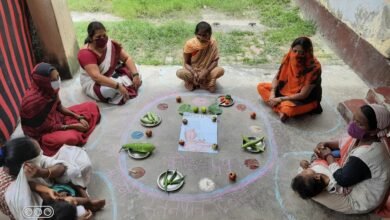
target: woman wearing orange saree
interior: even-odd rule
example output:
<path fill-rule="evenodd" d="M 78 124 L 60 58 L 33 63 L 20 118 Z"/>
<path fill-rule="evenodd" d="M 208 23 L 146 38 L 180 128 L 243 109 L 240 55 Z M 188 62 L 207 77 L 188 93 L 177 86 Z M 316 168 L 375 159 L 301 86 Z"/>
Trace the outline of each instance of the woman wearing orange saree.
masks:
<path fill-rule="evenodd" d="M 184 68 L 178 70 L 176 74 L 178 78 L 182 79 L 185 83 L 185 88 L 191 91 L 197 88 L 205 89 L 213 93 L 216 91 L 216 80 L 221 77 L 224 73 L 224 69 L 222 67 L 218 67 L 219 54 L 216 39 L 211 38 L 212 32 L 211 26 L 206 22 L 202 22 L 198 23 L 195 29 L 195 37 L 187 41 L 184 47 L 184 51 L 183 55 L 184 59 Z"/>
<path fill-rule="evenodd" d="M 301 37 L 294 40 L 289 51 L 284 57 L 278 73 L 273 80 L 272 83 L 259 83 L 257 87 L 258 92 L 264 101 L 271 106 L 274 111 L 278 113 L 282 122 L 292 117 L 310 112 L 321 113 L 322 109 L 320 103 L 322 95 L 321 80 L 321 66 L 317 59 L 313 56 L 313 48 L 311 40 L 306 37 Z"/>

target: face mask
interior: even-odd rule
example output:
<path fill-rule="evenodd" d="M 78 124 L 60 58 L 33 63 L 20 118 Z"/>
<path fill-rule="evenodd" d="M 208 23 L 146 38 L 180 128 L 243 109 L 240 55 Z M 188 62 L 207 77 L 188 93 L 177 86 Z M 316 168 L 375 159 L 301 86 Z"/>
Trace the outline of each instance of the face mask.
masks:
<path fill-rule="evenodd" d="M 104 48 L 106 45 L 108 41 L 108 38 L 100 38 L 95 40 L 95 45 L 99 48 Z"/>
<path fill-rule="evenodd" d="M 59 90 L 61 82 L 61 81 L 60 77 L 58 80 L 54 81 L 51 82 L 51 87 L 55 90 Z"/>
<path fill-rule="evenodd" d="M 363 129 L 358 126 L 355 122 L 351 122 L 348 128 L 348 134 L 352 137 L 358 139 L 362 139 L 366 134 L 366 130 Z"/>

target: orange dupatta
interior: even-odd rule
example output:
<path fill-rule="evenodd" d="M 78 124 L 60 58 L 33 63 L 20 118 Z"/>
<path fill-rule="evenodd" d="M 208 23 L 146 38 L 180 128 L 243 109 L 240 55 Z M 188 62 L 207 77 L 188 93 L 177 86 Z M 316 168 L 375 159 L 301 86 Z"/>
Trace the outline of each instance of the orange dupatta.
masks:
<path fill-rule="evenodd" d="M 279 83 L 278 90 L 281 95 L 286 96 L 293 95 L 299 93 L 303 87 L 308 85 L 315 84 L 320 84 L 321 66 L 317 59 L 313 55 L 312 53 L 307 53 L 304 57 L 300 58 L 290 49 L 290 50 L 284 57 L 278 73 L 278 77 Z"/>

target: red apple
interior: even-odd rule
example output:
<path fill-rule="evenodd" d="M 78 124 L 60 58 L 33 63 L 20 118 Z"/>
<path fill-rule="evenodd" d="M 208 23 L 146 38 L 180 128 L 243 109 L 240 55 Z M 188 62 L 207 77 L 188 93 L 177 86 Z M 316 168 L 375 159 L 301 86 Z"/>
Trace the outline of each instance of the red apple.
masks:
<path fill-rule="evenodd" d="M 152 130 L 148 129 L 145 131 L 145 135 L 148 137 L 152 137 Z"/>
<path fill-rule="evenodd" d="M 236 181 L 236 178 L 237 176 L 235 172 L 230 172 L 228 176 L 230 181 Z"/>
<path fill-rule="evenodd" d="M 250 115 L 251 119 L 256 119 L 256 113 L 254 112 L 253 111 Z"/>

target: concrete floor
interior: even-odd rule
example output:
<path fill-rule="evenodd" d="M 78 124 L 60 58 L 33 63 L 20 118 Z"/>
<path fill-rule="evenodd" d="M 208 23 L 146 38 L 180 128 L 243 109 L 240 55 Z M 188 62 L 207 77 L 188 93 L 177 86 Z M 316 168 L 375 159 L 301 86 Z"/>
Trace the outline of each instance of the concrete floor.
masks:
<path fill-rule="evenodd" d="M 277 116 L 260 101 L 256 89 L 257 82 L 271 81 L 279 66 L 264 66 L 254 68 L 235 66 L 225 66 L 225 75 L 220 79 L 217 94 L 210 94 L 205 91 L 186 92 L 183 83 L 176 78 L 175 72 L 180 66 L 139 66 L 144 82 L 138 97 L 121 106 L 113 106 L 99 103 L 103 120 L 93 133 L 85 147 L 93 162 L 94 174 L 89 189 L 91 197 L 106 198 L 107 204 L 104 210 L 96 214 L 96 219 L 151 219 L 160 220 L 171 219 L 298 219 L 377 219 L 374 215 L 347 216 L 333 212 L 309 200 L 305 201 L 299 198 L 290 188 L 291 179 L 296 174 L 300 159 L 308 159 L 316 143 L 339 137 L 345 130 L 346 124 L 336 110 L 337 103 L 347 99 L 364 97 L 368 89 L 364 83 L 345 65 L 329 65 L 323 64 L 323 113 L 319 115 L 311 115 L 290 120 L 285 124 L 280 123 Z M 219 153 L 214 154 L 178 151 L 178 141 L 182 117 L 177 112 L 178 105 L 175 101 L 175 96 L 181 96 L 184 103 L 206 105 L 213 102 L 219 94 L 231 94 L 237 103 L 229 108 L 224 108 L 218 126 Z M 157 176 L 168 168 L 176 168 L 186 176 L 186 182 L 178 192 L 168 194 L 159 190 L 156 185 Z M 134 160 L 128 157 L 125 152 L 118 153 L 122 144 L 135 141 L 147 141 L 155 144 L 157 148 L 151 156 L 144 160 Z M 61 93 L 62 103 L 67 106 L 90 100 L 82 93 L 78 76 L 72 80 L 63 82 Z M 161 125 L 152 129 L 154 136 L 147 140 L 145 136 L 138 140 L 131 138 L 134 131 L 146 131 L 139 123 L 139 119 L 146 111 L 154 111 L 163 117 Z M 249 154 L 241 150 L 241 135 L 266 135 L 267 150 L 261 154 Z M 204 178 L 210 178 L 215 184 L 215 190 L 211 192 L 202 192 L 197 183 Z M 146 172 L 142 178 L 134 179 L 128 175 L 127 170 L 134 167 L 143 167 Z M 252 170 L 245 165 L 245 159 L 256 159 L 260 164 L 259 168 Z M 229 183 L 227 175 L 230 171 L 235 171 L 238 176 L 237 183 Z M 169 107 L 163 111 L 156 107 L 163 102 Z M 256 112 L 258 116 L 256 120 L 251 120 L 249 116 L 250 112 Z M 239 104 L 247 109 L 242 111 L 237 108 Z M 15 133 L 20 133 L 19 127 Z"/>

